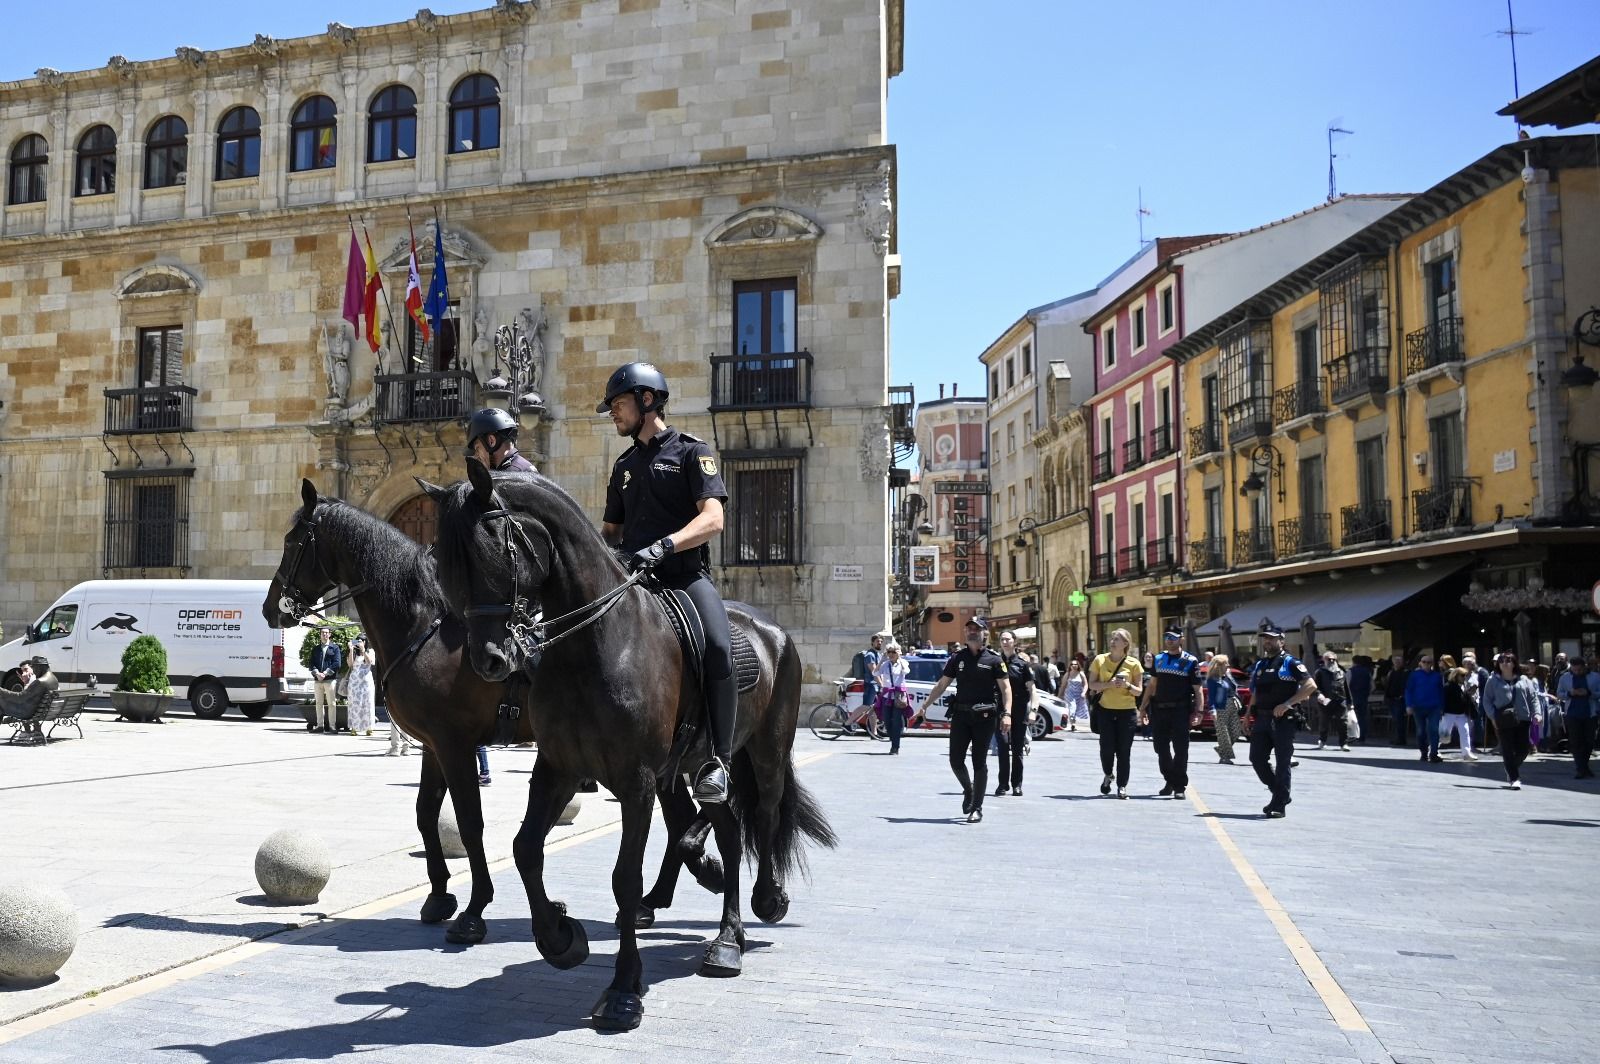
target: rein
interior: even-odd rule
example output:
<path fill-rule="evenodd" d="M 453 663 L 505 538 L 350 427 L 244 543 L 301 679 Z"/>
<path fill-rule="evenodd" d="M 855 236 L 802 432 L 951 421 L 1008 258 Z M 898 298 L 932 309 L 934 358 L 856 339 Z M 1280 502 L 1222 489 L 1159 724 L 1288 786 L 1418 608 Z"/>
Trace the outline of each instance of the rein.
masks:
<path fill-rule="evenodd" d="M 326 615 L 302 599 L 293 579 L 300 568 L 308 548 L 314 547 L 316 518 L 302 515 L 296 518 L 296 526 L 305 528 L 304 536 L 294 545 L 293 564 L 286 567 L 287 555 L 274 576 L 283 592 L 279 604 L 280 610 L 302 621 L 309 616 L 328 622 Z M 369 588 L 369 582 L 364 582 L 324 602 L 322 607 L 324 611 L 353 598 Z M 342 583 L 326 570 L 314 549 L 311 555 L 320 576 L 335 587 Z"/>

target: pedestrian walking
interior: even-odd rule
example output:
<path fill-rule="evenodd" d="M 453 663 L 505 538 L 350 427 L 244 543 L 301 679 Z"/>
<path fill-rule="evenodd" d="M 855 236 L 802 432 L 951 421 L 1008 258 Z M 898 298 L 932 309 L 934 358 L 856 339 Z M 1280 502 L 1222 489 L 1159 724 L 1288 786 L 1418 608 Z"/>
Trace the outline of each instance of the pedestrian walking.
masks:
<path fill-rule="evenodd" d="M 1367 744 L 1369 732 L 1369 704 L 1373 687 L 1373 661 L 1369 655 L 1357 655 L 1352 658 L 1352 665 L 1347 671 L 1347 682 L 1352 706 L 1356 714 L 1358 734 L 1352 741 L 1363 746 Z"/>
<path fill-rule="evenodd" d="M 1215 750 L 1222 764 L 1234 765 L 1234 746 L 1243 736 L 1240 717 L 1242 708 L 1238 695 L 1238 683 L 1231 677 L 1229 656 L 1225 654 L 1215 654 L 1210 658 L 1206 674 L 1206 696 L 1213 713 L 1217 743 Z"/>
<path fill-rule="evenodd" d="M 1388 670 L 1381 680 L 1383 695 L 1390 723 L 1392 745 L 1399 747 L 1408 746 L 1405 692 L 1408 675 L 1403 652 L 1395 652 L 1390 658 Z"/>
<path fill-rule="evenodd" d="M 871 708 L 876 706 L 876 700 L 879 686 L 876 677 L 876 669 L 883 659 L 884 637 L 881 633 L 872 636 L 868 648 L 858 651 L 852 659 L 851 672 L 852 678 L 863 684 L 862 705 Z"/>
<path fill-rule="evenodd" d="M 1067 670 L 1061 684 L 1063 701 L 1066 707 L 1070 731 L 1076 732 L 1076 723 L 1080 718 L 1087 721 L 1090 710 L 1088 699 L 1088 683 L 1087 676 L 1080 661 L 1073 659 L 1067 663 Z"/>
<path fill-rule="evenodd" d="M 1099 748 L 1103 778 L 1100 788 L 1101 795 L 1110 795 L 1114 770 L 1118 799 L 1125 799 L 1130 775 L 1131 751 L 1137 719 L 1137 700 L 1143 693 L 1144 671 L 1138 660 L 1131 654 L 1131 635 L 1127 629 L 1116 629 L 1109 636 L 1110 650 L 1097 656 L 1089 666 L 1089 686 L 1092 710 L 1098 726 Z"/>
<path fill-rule="evenodd" d="M 1319 732 L 1317 749 L 1325 748 L 1330 730 L 1330 724 L 1339 741 L 1339 750 L 1349 752 L 1348 718 L 1351 698 L 1347 674 L 1340 664 L 1336 652 L 1326 651 L 1322 656 L 1322 663 L 1313 677 L 1318 690 L 1319 712 Z"/>
<path fill-rule="evenodd" d="M 1418 659 L 1418 667 L 1408 674 L 1405 687 L 1406 710 L 1416 723 L 1420 761 L 1435 763 L 1443 762 L 1438 752 L 1439 740 L 1439 726 L 1444 707 L 1443 678 L 1434 667 L 1434 657 L 1424 652 Z"/>
<path fill-rule="evenodd" d="M 308 732 L 317 732 L 319 725 L 323 734 L 335 734 L 337 727 L 337 699 L 336 682 L 343 663 L 341 647 L 331 641 L 331 631 L 327 626 L 319 629 L 319 645 L 312 649 L 309 665 L 313 680 L 314 694 L 314 719 L 307 727 Z"/>
<path fill-rule="evenodd" d="M 1472 734 L 1472 717 L 1476 708 L 1467 691 L 1466 681 L 1472 676 L 1471 670 L 1463 667 L 1456 667 L 1449 672 L 1445 680 L 1445 705 L 1440 727 L 1440 741 L 1448 739 L 1453 732 L 1458 735 L 1463 761 L 1474 761 L 1479 760 L 1473 751 Z"/>
<path fill-rule="evenodd" d="M 1489 670 L 1478 664 L 1475 653 L 1469 650 L 1462 653 L 1461 667 L 1468 671 L 1463 683 L 1463 690 L 1471 705 L 1478 748 L 1493 753 L 1493 726 L 1492 715 L 1486 711 L 1482 703 L 1482 695 L 1489 676 Z"/>
<path fill-rule="evenodd" d="M 1159 792 L 1160 796 L 1183 800 L 1188 786 L 1188 751 L 1192 724 L 1203 713 L 1204 697 L 1199 659 L 1182 648 L 1182 630 L 1174 627 L 1166 630 L 1163 636 L 1163 650 L 1153 658 L 1151 678 L 1145 685 L 1140 706 L 1141 719 L 1149 721 L 1164 785 Z"/>
<path fill-rule="evenodd" d="M 482 786 L 489 786 L 491 782 L 487 746 L 479 745 L 476 750 L 479 772 L 478 783 Z"/>
<path fill-rule="evenodd" d="M 949 659 L 939 680 L 930 691 L 924 704 L 933 705 L 953 681 L 957 687 L 950 713 L 949 759 L 952 770 L 963 789 L 962 810 L 970 822 L 981 822 L 983 800 L 987 783 L 987 753 L 1000 713 L 1011 713 L 1011 693 L 1000 656 L 987 646 L 987 621 L 974 616 L 965 624 L 966 645 Z M 967 773 L 966 763 L 969 747 L 972 766 L 971 776 Z"/>
<path fill-rule="evenodd" d="M 1291 796 L 1293 745 L 1296 729 L 1294 708 L 1317 693 L 1317 685 L 1303 663 L 1285 652 L 1282 629 L 1264 622 L 1257 635 L 1259 657 L 1251 666 L 1250 678 L 1254 711 L 1250 743 L 1250 761 L 1261 782 L 1270 789 L 1271 797 L 1263 812 L 1270 819 L 1284 819 Z"/>
<path fill-rule="evenodd" d="M 1570 750 L 1575 766 L 1575 779 L 1589 779 L 1594 777 L 1589 765 L 1595 743 L 1596 730 L 1595 711 L 1596 705 L 1595 688 L 1589 663 L 1580 654 L 1572 658 L 1569 668 L 1558 681 L 1557 696 L 1563 705 Z"/>
<path fill-rule="evenodd" d="M 348 725 L 351 733 L 371 736 L 373 728 L 375 713 L 375 680 L 373 672 L 375 658 L 363 635 L 358 633 L 351 643 L 351 656 L 348 677 L 347 701 Z"/>
<path fill-rule="evenodd" d="M 1060 656 L 1058 653 L 1053 660 L 1048 655 L 1044 659 L 1044 665 L 1047 676 L 1047 685 L 1046 690 L 1053 694 L 1060 695 L 1062 675 L 1060 667 Z"/>
<path fill-rule="evenodd" d="M 1521 790 L 1520 769 L 1530 754 L 1529 728 L 1535 712 L 1538 695 L 1532 681 L 1521 673 L 1517 656 L 1513 651 L 1502 651 L 1496 660 L 1497 670 L 1490 675 L 1483 692 L 1484 710 L 1494 714 L 1509 789 Z"/>
<path fill-rule="evenodd" d="M 994 794 L 997 798 L 1009 792 L 1015 796 L 1022 796 L 1023 763 L 1029 739 L 1028 719 L 1035 705 L 1037 687 L 1029 657 L 1018 650 L 1014 632 L 1008 630 L 1001 635 L 1001 655 L 1010 689 L 1010 715 L 1001 718 L 997 732 L 998 744 L 998 780 Z"/>
<path fill-rule="evenodd" d="M 889 754 L 894 755 L 900 753 L 900 746 L 909 708 L 905 684 L 909 669 L 908 665 L 902 658 L 902 648 L 898 642 L 891 640 L 884 648 L 884 655 L 875 672 L 875 679 L 878 689 L 876 708 L 886 726 L 890 742 Z"/>

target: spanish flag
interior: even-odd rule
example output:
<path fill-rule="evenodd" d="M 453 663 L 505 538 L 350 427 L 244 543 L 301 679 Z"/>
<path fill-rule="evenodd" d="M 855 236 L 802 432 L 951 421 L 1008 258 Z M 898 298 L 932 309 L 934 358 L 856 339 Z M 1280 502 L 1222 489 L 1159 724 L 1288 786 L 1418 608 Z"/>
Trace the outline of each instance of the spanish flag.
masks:
<path fill-rule="evenodd" d="M 408 279 L 405 300 L 405 309 L 415 325 L 424 343 L 429 341 L 431 334 L 428 320 L 423 311 L 423 296 L 420 281 L 415 243 L 414 228 L 410 235 L 410 250 Z"/>
<path fill-rule="evenodd" d="M 382 327 L 378 317 L 378 302 L 381 296 L 382 280 L 378 270 L 377 261 L 371 246 L 370 237 L 364 226 L 366 282 L 363 311 L 367 325 L 367 339 L 371 350 L 376 353 L 382 345 L 383 340 Z"/>

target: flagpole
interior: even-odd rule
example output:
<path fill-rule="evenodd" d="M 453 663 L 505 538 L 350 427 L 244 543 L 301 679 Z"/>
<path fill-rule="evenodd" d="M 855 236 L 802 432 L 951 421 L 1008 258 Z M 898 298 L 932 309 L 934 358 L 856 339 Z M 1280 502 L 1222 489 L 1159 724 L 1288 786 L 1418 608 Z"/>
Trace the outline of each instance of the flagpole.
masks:
<path fill-rule="evenodd" d="M 383 298 L 384 309 L 389 321 L 389 334 L 387 346 L 398 358 L 400 353 L 396 348 L 394 342 L 394 335 L 396 330 L 387 285 L 381 280 L 381 269 L 377 272 L 380 280 L 379 290 Z M 363 236 L 370 248 L 370 235 L 363 223 Z M 377 270 L 378 261 L 374 253 L 374 266 Z M 405 362 L 402 357 L 399 362 L 404 369 Z"/>

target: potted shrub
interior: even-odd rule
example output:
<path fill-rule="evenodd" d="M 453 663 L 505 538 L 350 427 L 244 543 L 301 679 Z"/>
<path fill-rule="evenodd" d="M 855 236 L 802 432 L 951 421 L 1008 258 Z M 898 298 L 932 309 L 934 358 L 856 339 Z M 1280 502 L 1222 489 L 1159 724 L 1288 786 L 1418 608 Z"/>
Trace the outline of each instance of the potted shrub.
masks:
<path fill-rule="evenodd" d="M 350 654 L 350 644 L 355 634 L 361 630 L 359 622 L 343 615 L 327 615 L 323 626 L 308 625 L 299 653 L 299 658 L 302 665 L 309 669 L 312 651 L 320 644 L 320 627 L 327 627 L 331 633 L 331 642 L 340 647 L 342 664 L 338 687 L 340 696 L 337 702 L 336 727 L 342 729 L 347 727 L 347 708 L 343 696 L 344 690 L 343 681 L 348 673 Z M 316 709 L 314 700 L 300 704 L 306 724 L 313 723 Z"/>
<path fill-rule="evenodd" d="M 116 689 L 109 693 L 112 705 L 121 718 L 137 722 L 159 721 L 173 696 L 167 671 L 168 661 L 164 646 L 154 635 L 140 635 L 129 643 L 123 653 L 121 661 L 122 669 Z"/>

